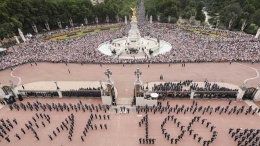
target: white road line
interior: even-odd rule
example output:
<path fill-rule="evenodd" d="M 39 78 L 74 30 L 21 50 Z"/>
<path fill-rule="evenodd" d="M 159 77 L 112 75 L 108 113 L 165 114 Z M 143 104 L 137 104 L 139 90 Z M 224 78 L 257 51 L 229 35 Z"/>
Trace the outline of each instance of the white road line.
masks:
<path fill-rule="evenodd" d="M 244 84 L 245 83 L 250 80 L 253 80 L 259 78 L 259 73 L 257 69 L 249 66 L 238 63 L 236 63 L 242 66 L 250 68 L 256 71 L 256 75 L 257 73 L 256 77 L 249 78 L 244 80 Z"/>
<path fill-rule="evenodd" d="M 16 78 L 18 78 L 19 81 L 17 85 L 20 85 L 22 80 L 21 77 L 15 76 L 13 74 L 13 71 L 15 71 L 18 67 L 14 68 L 13 70 L 12 72 L 11 70 L 10 76 Z"/>
<path fill-rule="evenodd" d="M 0 105 L 0 109 L 1 109 L 6 105 Z"/>

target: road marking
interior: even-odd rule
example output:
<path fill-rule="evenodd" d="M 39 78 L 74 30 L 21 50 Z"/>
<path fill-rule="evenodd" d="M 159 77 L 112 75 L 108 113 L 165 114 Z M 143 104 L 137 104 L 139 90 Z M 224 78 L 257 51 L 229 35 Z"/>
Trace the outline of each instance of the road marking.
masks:
<path fill-rule="evenodd" d="M 256 75 L 257 73 L 256 77 L 248 78 L 244 80 L 244 84 L 245 83 L 250 80 L 253 80 L 259 78 L 259 74 L 258 69 L 245 65 L 238 63 L 236 63 L 242 66 L 250 68 L 256 71 Z"/>
<path fill-rule="evenodd" d="M 0 104 L 0 109 L 2 109 L 5 105 Z"/>
<path fill-rule="evenodd" d="M 13 71 L 15 71 L 18 67 L 14 68 L 13 70 L 12 72 L 11 70 L 10 76 L 16 78 L 18 78 L 19 81 L 17 85 L 20 85 L 22 80 L 21 77 L 15 76 L 13 74 Z"/>

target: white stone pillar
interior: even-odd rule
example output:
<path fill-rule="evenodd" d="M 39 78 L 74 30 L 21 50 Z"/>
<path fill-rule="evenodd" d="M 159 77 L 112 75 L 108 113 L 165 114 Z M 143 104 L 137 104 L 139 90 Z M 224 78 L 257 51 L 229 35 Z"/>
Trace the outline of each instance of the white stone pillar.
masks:
<path fill-rule="evenodd" d="M 260 32 L 260 27 L 257 32 L 255 37 L 256 39 L 259 38 Z"/>
<path fill-rule="evenodd" d="M 242 100 L 243 97 L 245 93 L 246 89 L 244 88 L 239 88 L 237 95 L 237 100 L 240 100 L 238 101 Z"/>
<path fill-rule="evenodd" d="M 257 91 L 255 95 L 254 96 L 254 101 L 260 101 L 260 83 L 257 88 Z"/>
<path fill-rule="evenodd" d="M 191 90 L 191 92 L 190 99 L 193 100 L 194 99 L 195 91 L 196 90 Z"/>
<path fill-rule="evenodd" d="M 62 93 L 59 88 L 58 90 L 57 88 L 57 91 L 60 99 L 61 97 L 62 99 Z"/>
<path fill-rule="evenodd" d="M 127 16 L 125 16 L 125 23 L 127 26 Z"/>
<path fill-rule="evenodd" d="M 16 98 L 18 98 L 18 94 L 20 94 L 16 88 L 11 88 L 13 92 L 14 93 Z"/>
<path fill-rule="evenodd" d="M 17 36 L 14 36 L 16 40 L 17 44 L 21 44 L 20 43 L 18 39 Z"/>
<path fill-rule="evenodd" d="M 152 25 L 152 16 L 150 16 L 150 22 Z"/>
<path fill-rule="evenodd" d="M 2 89 L 2 84 L 0 82 L 0 97 L 4 98 L 5 93 L 4 92 Z"/>
<path fill-rule="evenodd" d="M 22 30 L 18 28 L 18 31 L 20 36 L 25 43 L 26 40 L 24 36 L 22 31 L 20 31 Z"/>

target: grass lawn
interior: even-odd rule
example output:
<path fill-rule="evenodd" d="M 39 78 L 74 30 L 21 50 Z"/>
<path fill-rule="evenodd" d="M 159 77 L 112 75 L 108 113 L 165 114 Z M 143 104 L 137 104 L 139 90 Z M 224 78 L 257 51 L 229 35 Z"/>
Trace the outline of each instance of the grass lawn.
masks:
<path fill-rule="evenodd" d="M 56 37 L 55 37 L 48 39 L 48 38 L 45 40 L 54 40 L 54 41 L 58 40 L 62 40 L 70 38 L 74 38 L 86 35 L 87 34 L 93 34 L 98 33 L 106 30 L 96 29 L 95 28 L 94 32 L 83 33 L 84 31 L 88 31 L 88 29 L 83 29 L 85 30 L 82 30 L 76 33 L 77 34 L 69 37 L 68 38 L 66 34 Z M 110 30 L 108 31 L 114 31 L 119 29 L 122 27 L 113 27 L 108 29 Z"/>
<path fill-rule="evenodd" d="M 209 35 L 214 38 L 220 37 L 221 35 L 216 34 L 213 31 L 212 33 L 209 33 L 205 31 L 205 32 L 196 29 L 189 29 L 192 32 L 196 34 L 201 34 L 201 35 L 205 35 L 200 33 L 204 33 Z M 228 37 L 228 35 L 224 35 L 224 37 Z M 222 37 L 223 37 L 223 36 Z"/>

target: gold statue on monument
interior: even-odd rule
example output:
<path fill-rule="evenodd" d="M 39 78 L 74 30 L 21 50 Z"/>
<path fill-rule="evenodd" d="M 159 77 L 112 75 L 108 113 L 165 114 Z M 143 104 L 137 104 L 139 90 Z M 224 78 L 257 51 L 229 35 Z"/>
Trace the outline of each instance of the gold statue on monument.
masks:
<path fill-rule="evenodd" d="M 136 6 L 135 8 L 131 8 L 132 12 L 132 20 L 136 20 Z"/>

